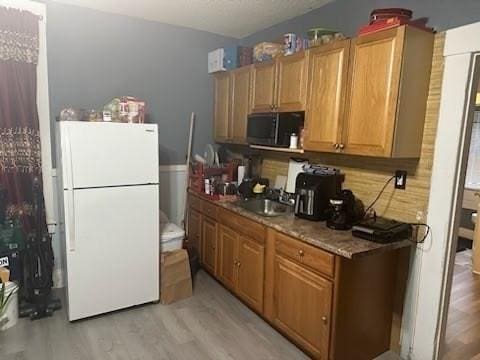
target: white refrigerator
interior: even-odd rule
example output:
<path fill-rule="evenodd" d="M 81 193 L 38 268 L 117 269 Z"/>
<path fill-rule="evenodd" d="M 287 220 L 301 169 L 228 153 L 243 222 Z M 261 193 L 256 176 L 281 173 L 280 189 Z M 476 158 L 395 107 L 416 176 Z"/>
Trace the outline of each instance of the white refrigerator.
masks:
<path fill-rule="evenodd" d="M 66 275 L 66 296 L 68 319 L 72 321 L 144 303 L 158 301 L 159 297 L 159 188 L 158 133 L 156 124 L 137 124 L 69 121 L 57 123 L 57 168 L 59 200 L 59 226 L 63 255 L 63 268 Z"/>

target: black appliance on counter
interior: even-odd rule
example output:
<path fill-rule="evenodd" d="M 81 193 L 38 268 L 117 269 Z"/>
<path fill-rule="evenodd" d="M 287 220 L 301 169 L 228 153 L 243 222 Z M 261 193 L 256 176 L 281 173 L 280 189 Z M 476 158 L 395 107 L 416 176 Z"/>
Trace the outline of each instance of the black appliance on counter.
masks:
<path fill-rule="evenodd" d="M 364 217 L 364 208 L 363 204 L 360 200 L 356 199 L 352 191 L 346 189 L 341 191 L 338 195 L 329 200 L 331 211 L 328 219 L 327 220 L 327 227 L 337 230 L 347 230 L 351 229 L 353 225 Z"/>
<path fill-rule="evenodd" d="M 343 175 L 339 174 L 321 174 L 299 173 L 296 178 L 295 205 L 295 215 L 298 217 L 315 221 L 328 220 L 330 208 L 329 205 L 329 200 L 337 195 L 341 190 L 341 184 L 343 180 Z"/>
<path fill-rule="evenodd" d="M 304 124 L 304 112 L 283 112 L 281 113 L 258 113 L 248 115 L 247 124 L 247 143 L 254 145 L 259 145 L 279 147 L 289 147 L 290 143 L 290 137 L 292 133 L 296 133 L 298 135 L 300 130 Z"/>
<path fill-rule="evenodd" d="M 380 217 L 375 217 L 363 221 L 357 225 L 353 226 L 352 231 L 353 236 L 379 243 L 391 243 L 397 241 L 408 239 L 412 236 L 412 226 L 409 224 L 400 222 L 393 220 Z"/>

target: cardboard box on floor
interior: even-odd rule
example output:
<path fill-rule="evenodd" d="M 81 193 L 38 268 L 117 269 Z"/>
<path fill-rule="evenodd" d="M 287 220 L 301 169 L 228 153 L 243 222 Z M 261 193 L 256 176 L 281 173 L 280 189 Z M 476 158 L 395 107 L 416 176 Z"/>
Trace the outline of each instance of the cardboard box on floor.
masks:
<path fill-rule="evenodd" d="M 160 300 L 162 304 L 169 304 L 192 296 L 192 284 L 190 268 L 188 254 L 186 250 L 183 249 L 162 253 L 161 258 L 160 276 L 161 280 L 160 293 Z"/>
<path fill-rule="evenodd" d="M 2 283 L 7 283 L 9 281 L 10 273 L 9 269 L 8 269 L 4 267 L 0 267 L 0 279 Z"/>

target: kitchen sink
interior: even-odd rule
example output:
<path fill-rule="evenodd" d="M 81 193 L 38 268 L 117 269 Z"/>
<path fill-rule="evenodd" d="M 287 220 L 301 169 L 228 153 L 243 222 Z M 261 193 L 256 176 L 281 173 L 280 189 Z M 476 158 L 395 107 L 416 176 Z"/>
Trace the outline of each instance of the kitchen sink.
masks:
<path fill-rule="evenodd" d="M 246 210 L 250 211 L 256 214 L 267 217 L 272 217 L 286 215 L 293 213 L 293 207 L 288 205 L 282 204 L 278 202 L 272 200 L 266 199 L 248 199 L 244 200 L 241 200 L 234 203 Z"/>

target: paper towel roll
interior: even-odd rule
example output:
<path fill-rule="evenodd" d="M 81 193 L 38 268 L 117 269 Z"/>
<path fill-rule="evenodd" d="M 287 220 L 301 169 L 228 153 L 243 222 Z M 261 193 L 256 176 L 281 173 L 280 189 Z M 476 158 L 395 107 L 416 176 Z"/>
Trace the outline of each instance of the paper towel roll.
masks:
<path fill-rule="evenodd" d="M 244 178 L 245 174 L 245 166 L 240 165 L 237 169 L 238 185 L 239 186 L 242 182 Z"/>
<path fill-rule="evenodd" d="M 297 174 L 303 172 L 302 168 L 304 164 L 308 164 L 308 160 L 307 159 L 299 158 L 290 158 L 289 162 L 287 178 L 287 183 L 285 191 L 289 193 L 295 193 L 295 185 Z"/>

